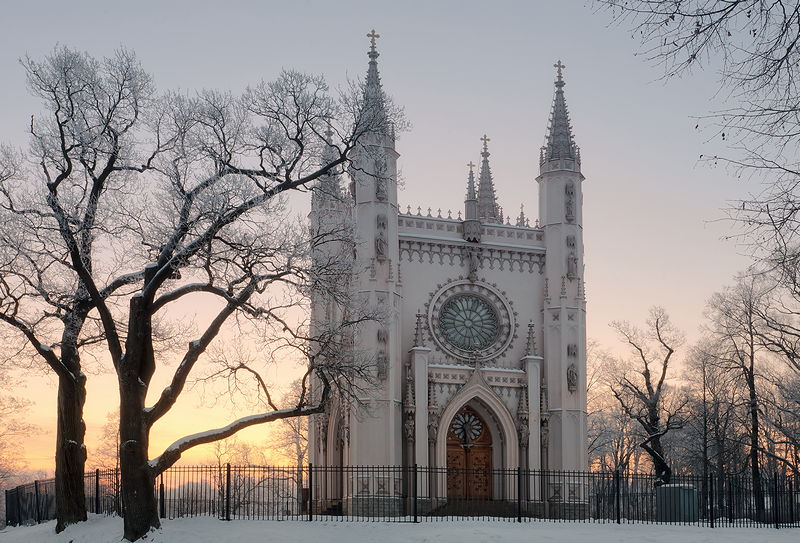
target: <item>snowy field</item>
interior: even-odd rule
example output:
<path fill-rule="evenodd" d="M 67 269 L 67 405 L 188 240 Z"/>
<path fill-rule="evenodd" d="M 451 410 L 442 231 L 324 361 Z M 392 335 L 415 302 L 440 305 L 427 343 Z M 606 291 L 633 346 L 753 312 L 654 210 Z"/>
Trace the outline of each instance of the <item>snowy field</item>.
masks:
<path fill-rule="evenodd" d="M 210 518 L 201 517 L 164 521 L 163 531 L 151 534 L 146 541 L 150 543 L 229 543 L 269 542 L 284 543 L 347 543 L 364 542 L 387 543 L 461 543 L 470 542 L 513 543 L 573 542 L 580 543 L 690 543 L 721 542 L 729 543 L 792 542 L 800 541 L 800 529 L 705 528 L 688 526 L 594 524 L 541 522 L 524 523 L 463 521 L 410 524 L 403 523 L 262 521 L 239 521 L 225 522 Z M 0 532 L 0 543 L 117 543 L 121 540 L 122 522 L 119 518 L 94 516 L 88 523 L 71 527 L 61 534 L 53 534 L 54 522 L 31 527 L 7 528 Z"/>

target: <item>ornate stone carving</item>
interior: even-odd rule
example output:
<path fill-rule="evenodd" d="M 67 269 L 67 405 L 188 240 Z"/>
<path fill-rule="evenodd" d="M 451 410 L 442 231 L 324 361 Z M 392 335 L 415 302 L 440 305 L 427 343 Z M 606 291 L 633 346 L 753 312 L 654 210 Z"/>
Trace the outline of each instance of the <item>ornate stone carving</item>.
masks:
<path fill-rule="evenodd" d="M 420 347 L 424 346 L 424 319 L 425 315 L 422 313 L 416 313 L 416 321 L 414 341 L 414 347 Z"/>
<path fill-rule="evenodd" d="M 529 322 L 528 327 L 527 339 L 526 346 L 526 356 L 537 356 L 537 352 L 535 336 L 535 326 L 533 322 Z"/>
<path fill-rule="evenodd" d="M 575 221 L 575 188 L 574 183 L 568 182 L 565 187 L 565 218 L 567 222 L 571 223 Z"/>
<path fill-rule="evenodd" d="M 386 260 L 387 256 L 388 243 L 387 240 L 387 219 L 385 214 L 377 214 L 377 229 L 375 241 L 376 258 L 380 261 Z"/>
<path fill-rule="evenodd" d="M 389 363 L 388 355 L 384 352 L 379 352 L 377 356 L 376 365 L 377 375 L 378 379 L 385 380 L 388 374 L 388 361 Z"/>
<path fill-rule="evenodd" d="M 566 244 L 568 249 L 567 264 L 567 278 L 571 281 L 577 278 L 578 274 L 578 260 L 575 253 L 575 235 L 568 235 L 566 239 Z"/>
<path fill-rule="evenodd" d="M 387 167 L 386 157 L 382 155 L 375 159 L 374 163 L 376 180 L 376 199 L 379 201 L 387 201 L 387 179 L 386 175 Z"/>
<path fill-rule="evenodd" d="M 400 257 L 401 261 L 425 263 L 461 267 L 469 269 L 470 263 L 470 256 L 468 250 L 474 248 L 461 245 L 443 243 L 432 241 L 421 241 L 400 239 Z M 517 271 L 525 273 L 544 273 L 545 255 L 539 251 L 535 250 L 495 249 L 482 249 L 476 269 L 483 269 Z"/>
<path fill-rule="evenodd" d="M 568 389 L 570 393 L 574 393 L 577 389 L 578 379 L 578 375 L 576 367 L 574 363 L 573 363 L 568 366 L 566 376 L 567 383 Z"/>
<path fill-rule="evenodd" d="M 577 345 L 572 343 L 567 345 L 567 355 L 568 357 L 573 358 L 577 357 Z"/>

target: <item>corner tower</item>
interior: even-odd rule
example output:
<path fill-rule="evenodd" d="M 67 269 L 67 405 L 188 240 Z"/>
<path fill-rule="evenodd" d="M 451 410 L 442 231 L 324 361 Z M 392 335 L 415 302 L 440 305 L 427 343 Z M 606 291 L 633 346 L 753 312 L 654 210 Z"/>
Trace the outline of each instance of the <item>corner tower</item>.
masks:
<path fill-rule="evenodd" d="M 584 293 L 582 182 L 580 151 L 574 141 L 564 93 L 563 66 L 560 60 L 554 66 L 557 70 L 554 99 L 545 144 L 540 153 L 540 172 L 537 180 L 539 188 L 540 224 L 543 230 L 546 250 L 543 315 L 544 384 L 542 392 L 542 468 L 547 469 L 585 471 L 588 467 L 586 439 L 586 307 Z"/>
<path fill-rule="evenodd" d="M 395 149 L 395 136 L 386 107 L 386 101 L 378 70 L 376 40 L 379 36 L 374 30 L 367 35 L 371 41 L 361 117 L 365 132 L 358 147 L 354 150 L 352 171 L 354 199 L 354 219 L 357 255 L 354 269 L 356 298 L 367 307 L 375 311 L 376 319 L 362 324 L 355 339 L 355 356 L 361 357 L 373 368 L 370 381 L 360 384 L 364 391 L 361 404 L 349 413 L 347 449 L 349 465 L 402 465 L 402 444 L 401 440 L 403 367 L 401 363 L 399 314 L 402 304 L 399 270 L 397 169 L 398 154 Z"/>

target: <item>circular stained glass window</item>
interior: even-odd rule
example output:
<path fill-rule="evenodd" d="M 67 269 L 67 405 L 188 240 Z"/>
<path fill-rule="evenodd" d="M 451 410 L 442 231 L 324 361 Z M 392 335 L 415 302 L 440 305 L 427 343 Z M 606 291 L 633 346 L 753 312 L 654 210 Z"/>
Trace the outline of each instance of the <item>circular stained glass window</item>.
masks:
<path fill-rule="evenodd" d="M 444 338 L 447 342 L 464 351 L 474 351 L 483 349 L 493 343 L 498 333 L 498 317 L 493 307 L 482 298 L 470 295 L 459 295 L 452 298 L 445 303 L 440 311 L 439 322 Z"/>
<path fill-rule="evenodd" d="M 480 420 L 475 415 L 468 413 L 459 413 L 453 418 L 452 429 L 453 433 L 460 439 L 468 443 L 473 441 L 482 433 L 482 425 Z"/>

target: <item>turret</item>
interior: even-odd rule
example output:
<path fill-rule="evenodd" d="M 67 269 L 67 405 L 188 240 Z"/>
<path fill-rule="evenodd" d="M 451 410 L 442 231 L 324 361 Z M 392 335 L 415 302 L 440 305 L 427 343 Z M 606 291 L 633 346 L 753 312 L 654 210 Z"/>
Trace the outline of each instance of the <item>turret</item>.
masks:
<path fill-rule="evenodd" d="M 402 403 L 403 367 L 401 363 L 399 314 L 391 308 L 400 307 L 401 287 L 398 280 L 399 247 L 398 234 L 397 179 L 397 160 L 399 156 L 395 149 L 395 140 L 389 121 L 378 69 L 376 42 L 379 35 L 372 31 L 367 35 L 371 41 L 362 115 L 370 129 L 354 152 L 352 173 L 355 192 L 354 216 L 356 240 L 355 288 L 357 297 L 375 311 L 378 318 L 360 326 L 355 343 L 358 355 L 373 364 L 370 382 L 362 384 L 364 390 L 370 390 L 370 400 L 363 403 L 366 412 L 351 418 L 351 464 L 356 465 L 399 465 L 402 460 L 399 454 L 402 422 L 402 413 L 399 407 Z"/>
<path fill-rule="evenodd" d="M 465 216 L 463 231 L 464 239 L 470 242 L 480 242 L 481 234 L 481 227 L 478 206 L 478 200 L 476 192 L 474 174 L 473 169 L 475 165 L 471 160 L 468 164 L 469 170 L 466 195 L 465 198 Z"/>
<path fill-rule="evenodd" d="M 583 256 L 582 174 L 579 152 L 574 140 L 564 93 L 563 64 L 559 61 L 554 66 L 557 70 L 554 99 L 545 143 L 540 153 L 540 175 L 536 178 L 539 186 L 540 224 L 543 229 L 546 250 L 545 285 L 549 285 L 549 294 L 545 293 L 545 306 L 543 310 L 544 375 L 548 385 L 547 412 L 542 415 L 549 418 L 549 451 L 544 451 L 543 459 L 549 469 L 587 470 L 586 445 L 583 441 L 586 425 L 586 356 L 585 301 L 582 294 Z"/>

